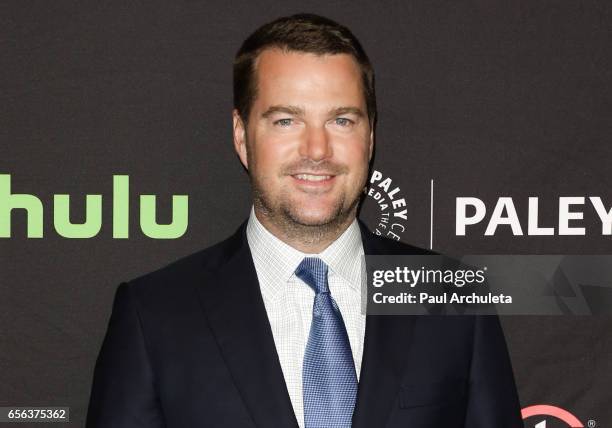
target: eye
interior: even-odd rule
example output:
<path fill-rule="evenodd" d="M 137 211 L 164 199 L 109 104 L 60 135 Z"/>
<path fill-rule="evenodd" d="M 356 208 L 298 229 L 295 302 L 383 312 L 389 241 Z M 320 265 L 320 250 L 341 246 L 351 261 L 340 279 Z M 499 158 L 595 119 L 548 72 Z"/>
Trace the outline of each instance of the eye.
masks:
<path fill-rule="evenodd" d="M 274 124 L 275 125 L 282 127 L 286 127 L 290 126 L 293 122 L 293 120 L 289 118 L 284 118 L 275 121 Z"/>
<path fill-rule="evenodd" d="M 347 127 L 353 124 L 353 121 L 347 118 L 341 117 L 335 119 L 335 124 L 340 126 L 343 127 Z"/>

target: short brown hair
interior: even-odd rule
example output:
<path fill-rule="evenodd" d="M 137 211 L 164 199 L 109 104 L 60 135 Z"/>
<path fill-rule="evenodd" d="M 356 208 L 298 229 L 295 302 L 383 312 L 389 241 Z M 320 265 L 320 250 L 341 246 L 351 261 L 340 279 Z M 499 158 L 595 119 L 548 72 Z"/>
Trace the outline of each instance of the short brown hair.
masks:
<path fill-rule="evenodd" d="M 235 57 L 233 70 L 234 107 L 246 123 L 252 103 L 256 96 L 257 89 L 255 79 L 255 62 L 259 54 L 267 48 L 279 48 L 284 50 L 318 54 L 348 54 L 354 57 L 361 69 L 363 87 L 369 120 L 374 126 L 376 115 L 376 104 L 374 78 L 374 70 L 365 52 L 357 38 L 353 35 L 349 29 L 327 18 L 312 14 L 297 14 L 292 16 L 279 18 L 260 27 L 245 40 Z"/>

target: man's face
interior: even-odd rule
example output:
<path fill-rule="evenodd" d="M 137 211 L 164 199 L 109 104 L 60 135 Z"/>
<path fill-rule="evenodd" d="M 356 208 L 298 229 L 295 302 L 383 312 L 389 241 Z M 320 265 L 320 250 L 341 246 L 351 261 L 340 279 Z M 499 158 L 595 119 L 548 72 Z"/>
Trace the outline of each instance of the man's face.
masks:
<path fill-rule="evenodd" d="M 347 54 L 323 55 L 267 49 L 260 54 L 256 66 L 257 93 L 246 126 L 234 111 L 234 140 L 237 153 L 250 174 L 256 207 L 264 210 L 266 215 L 274 220 L 309 226 L 319 226 L 341 221 L 354 213 L 367 178 L 368 166 L 373 147 L 373 138 L 364 97 L 360 69 L 353 57 Z"/>

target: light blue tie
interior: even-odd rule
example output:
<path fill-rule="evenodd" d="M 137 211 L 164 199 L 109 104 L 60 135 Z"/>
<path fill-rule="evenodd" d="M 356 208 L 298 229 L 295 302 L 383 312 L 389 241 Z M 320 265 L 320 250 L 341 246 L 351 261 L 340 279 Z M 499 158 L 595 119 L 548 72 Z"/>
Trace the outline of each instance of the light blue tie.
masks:
<path fill-rule="evenodd" d="M 357 392 L 357 377 L 347 332 L 338 307 L 329 291 L 327 275 L 328 267 L 320 258 L 307 257 L 300 264 L 296 270 L 295 274 L 315 291 L 312 322 L 304 357 L 302 374 L 305 428 L 350 428 Z"/>

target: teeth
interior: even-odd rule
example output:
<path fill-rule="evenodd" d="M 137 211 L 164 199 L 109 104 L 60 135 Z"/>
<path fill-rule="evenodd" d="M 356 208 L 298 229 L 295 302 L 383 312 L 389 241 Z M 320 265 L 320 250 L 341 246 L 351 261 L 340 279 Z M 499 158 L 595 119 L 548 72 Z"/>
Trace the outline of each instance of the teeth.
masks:
<path fill-rule="evenodd" d="M 314 181 L 322 181 L 331 178 L 331 176 L 327 176 L 304 174 L 299 174 L 295 177 L 301 180 Z"/>

